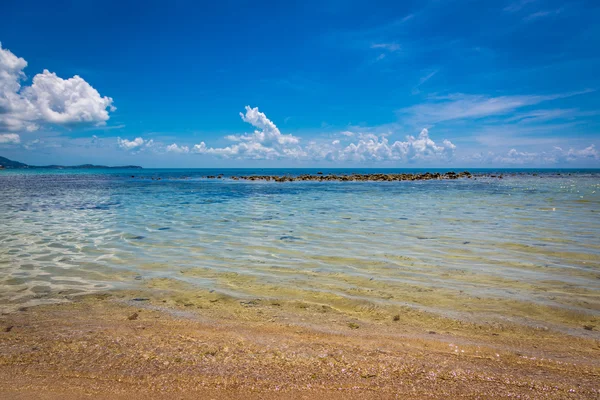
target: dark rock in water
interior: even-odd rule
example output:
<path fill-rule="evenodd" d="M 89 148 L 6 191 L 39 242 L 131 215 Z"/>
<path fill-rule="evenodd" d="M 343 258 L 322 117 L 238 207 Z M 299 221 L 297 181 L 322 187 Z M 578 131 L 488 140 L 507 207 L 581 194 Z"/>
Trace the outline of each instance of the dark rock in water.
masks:
<path fill-rule="evenodd" d="M 464 244 L 464 245 L 472 243 L 470 241 L 466 241 L 462 243 Z"/>
<path fill-rule="evenodd" d="M 457 173 L 453 171 L 445 173 L 431 173 L 429 172 L 421 174 L 399 173 L 393 173 L 387 174 L 379 173 L 365 174 L 353 173 L 350 175 L 340 175 L 332 174 L 324 175 L 322 171 L 318 171 L 315 175 L 307 174 L 303 174 L 295 177 L 287 175 L 280 176 L 274 175 L 262 175 L 234 176 L 230 178 L 233 180 L 263 181 L 287 182 L 300 181 L 309 181 L 326 182 L 330 181 L 353 182 L 380 181 L 380 182 L 397 181 L 439 180 L 448 179 L 471 178 L 474 176 L 468 171 Z M 205 177 L 209 179 L 218 179 L 223 178 L 222 174 L 217 176 L 211 175 Z"/>
<path fill-rule="evenodd" d="M 138 318 L 139 314 L 136 312 L 135 312 L 126 318 L 129 320 L 135 320 Z"/>
<path fill-rule="evenodd" d="M 287 241 L 293 241 L 302 240 L 301 238 L 289 235 L 285 235 L 280 237 L 280 240 Z"/>
<path fill-rule="evenodd" d="M 133 279 L 138 280 L 142 280 L 142 276 L 140 275 L 137 276 Z"/>
<path fill-rule="evenodd" d="M 145 238 L 145 236 L 135 236 L 130 239 L 134 240 L 141 240 Z"/>
<path fill-rule="evenodd" d="M 158 228 L 159 231 L 163 231 L 171 229 L 170 227 L 161 227 L 163 228 Z"/>

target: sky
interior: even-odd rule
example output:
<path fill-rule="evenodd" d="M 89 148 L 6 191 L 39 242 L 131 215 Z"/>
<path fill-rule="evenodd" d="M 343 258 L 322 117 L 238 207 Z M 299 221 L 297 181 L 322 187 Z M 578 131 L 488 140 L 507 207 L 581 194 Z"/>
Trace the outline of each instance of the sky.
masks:
<path fill-rule="evenodd" d="M 131 164 L 155 167 L 600 167 L 600 15 L 600 1 L 511 0 L 334 1 L 146 1 L 142 7 L 138 1 L 55 1 L 3 0 L 0 4 L 0 156 L 35 165 L 91 163 L 109 165 Z"/>

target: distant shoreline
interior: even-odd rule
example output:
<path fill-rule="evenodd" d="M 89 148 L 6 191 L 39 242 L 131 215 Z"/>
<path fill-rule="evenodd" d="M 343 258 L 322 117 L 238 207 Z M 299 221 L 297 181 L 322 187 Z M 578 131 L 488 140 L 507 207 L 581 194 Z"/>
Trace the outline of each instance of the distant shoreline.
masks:
<path fill-rule="evenodd" d="M 141 166 L 128 165 L 124 166 L 105 166 L 101 165 L 85 164 L 72 166 L 52 165 L 42 166 L 38 166 L 30 165 L 16 161 L 8 159 L 4 157 L 0 157 L 0 170 L 3 169 L 142 169 Z"/>

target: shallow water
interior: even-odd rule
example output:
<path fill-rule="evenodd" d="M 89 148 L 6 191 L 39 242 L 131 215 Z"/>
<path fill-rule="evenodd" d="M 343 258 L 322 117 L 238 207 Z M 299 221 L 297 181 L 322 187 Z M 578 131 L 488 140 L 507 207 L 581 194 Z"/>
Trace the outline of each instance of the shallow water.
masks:
<path fill-rule="evenodd" d="M 483 177 L 453 181 L 389 182 L 245 182 L 226 179 L 208 180 L 202 177 L 224 172 L 226 176 L 246 174 L 315 173 L 310 170 L 116 170 L 84 171 L 20 170 L 0 172 L 0 308 L 6 312 L 19 307 L 64 300 L 70 296 L 111 289 L 142 288 L 158 291 L 184 286 L 189 293 L 211 291 L 236 298 L 259 298 L 322 303 L 341 309 L 369 312 L 406 305 L 455 317 L 483 320 L 499 318 L 532 324 L 551 324 L 572 328 L 583 323 L 595 323 L 600 316 L 600 171 L 501 171 L 503 179 Z"/>

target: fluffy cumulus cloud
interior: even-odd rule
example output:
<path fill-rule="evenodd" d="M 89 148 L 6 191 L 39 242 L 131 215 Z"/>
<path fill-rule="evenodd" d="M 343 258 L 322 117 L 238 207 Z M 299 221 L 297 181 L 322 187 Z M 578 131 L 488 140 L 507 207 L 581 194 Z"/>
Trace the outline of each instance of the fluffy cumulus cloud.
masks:
<path fill-rule="evenodd" d="M 412 162 L 418 160 L 430 161 L 435 160 L 448 160 L 453 157 L 456 146 L 448 140 L 444 140 L 441 144 L 434 142 L 429 136 L 428 129 L 423 129 L 417 137 L 407 136 L 405 141 L 390 142 L 386 135 L 376 135 L 369 133 L 356 133 L 348 131 L 340 132 L 339 137 L 325 141 L 309 141 L 306 145 L 302 146 L 298 137 L 291 135 L 282 134 L 275 124 L 256 108 L 247 107 L 245 113 L 240 113 L 242 120 L 257 128 L 253 133 L 241 135 L 229 135 L 224 138 L 234 143 L 225 147 L 208 147 L 204 141 L 195 145 L 190 149 L 185 146 L 180 146 L 174 143 L 166 148 L 168 152 L 206 154 L 224 158 L 247 159 L 289 159 L 296 160 L 366 162 L 389 161 L 399 161 Z"/>
<path fill-rule="evenodd" d="M 109 118 L 109 112 L 115 110 L 112 98 L 103 96 L 83 79 L 77 75 L 68 79 L 64 79 L 46 70 L 34 76 L 30 86 L 21 86 L 22 81 L 26 78 L 24 70 L 28 63 L 22 58 L 15 55 L 7 49 L 3 49 L 0 43 L 0 130 L 12 132 L 35 131 L 42 125 L 51 124 L 67 126 L 81 124 L 103 125 Z"/>
<path fill-rule="evenodd" d="M 301 158 L 305 155 L 304 151 L 300 145 L 300 139 L 292 135 L 288 135 L 282 134 L 275 124 L 270 120 L 257 107 L 253 108 L 246 106 L 246 113 L 239 113 L 243 121 L 248 123 L 257 128 L 253 133 L 240 135 L 230 135 L 225 138 L 234 143 L 229 146 L 218 148 L 209 147 L 203 142 L 194 146 L 192 151 L 201 154 L 209 154 L 225 158 L 262 159 Z"/>
<path fill-rule="evenodd" d="M 21 142 L 20 136 L 18 134 L 10 133 L 6 133 L 4 134 L 0 134 L 0 144 L 20 144 Z"/>
<path fill-rule="evenodd" d="M 172 144 L 167 146 L 166 149 L 167 152 L 178 153 L 189 153 L 189 147 L 187 146 L 178 146 L 178 145 L 174 143 Z"/>
<path fill-rule="evenodd" d="M 340 140 L 333 141 L 330 146 L 324 146 L 316 142 L 309 143 L 308 150 L 314 160 L 323 159 L 333 161 L 373 162 L 380 161 L 399 161 L 412 162 L 418 160 L 430 161 L 437 160 L 447 160 L 453 157 L 456 146 L 448 140 L 444 140 L 441 144 L 436 144 L 429 136 L 428 129 L 423 129 L 417 137 L 409 135 L 405 141 L 390 142 L 385 135 L 380 135 L 357 133 L 358 141 L 343 144 Z"/>
<path fill-rule="evenodd" d="M 145 140 L 140 137 L 138 137 L 132 140 L 122 139 L 119 137 L 117 141 L 118 146 L 122 149 L 130 151 L 139 151 L 145 148 L 150 147 L 154 144 L 153 140 Z"/>

